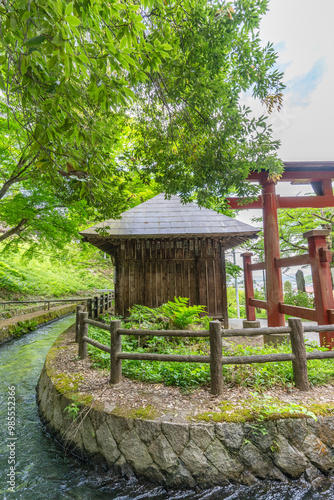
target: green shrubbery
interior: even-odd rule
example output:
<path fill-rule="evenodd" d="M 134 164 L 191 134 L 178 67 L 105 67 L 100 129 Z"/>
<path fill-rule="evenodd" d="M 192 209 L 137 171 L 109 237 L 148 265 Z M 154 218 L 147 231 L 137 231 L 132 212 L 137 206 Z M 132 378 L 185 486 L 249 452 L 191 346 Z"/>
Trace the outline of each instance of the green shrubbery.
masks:
<path fill-rule="evenodd" d="M 18 271 L 0 260 L 0 289 L 5 289 L 11 292 L 20 292 L 20 291 L 24 292 L 29 290 L 26 281 L 26 277 L 23 273 Z"/>
<path fill-rule="evenodd" d="M 174 297 L 174 301 L 170 301 L 157 308 L 151 308 L 141 305 L 135 305 L 129 309 L 130 315 L 130 320 L 137 321 L 142 327 L 150 329 L 186 329 L 199 323 L 205 326 L 204 330 L 208 328 L 208 324 L 210 320 L 207 316 L 203 316 L 206 306 L 196 305 L 192 306 L 188 306 L 189 298 L 179 297 L 180 298 Z"/>
<path fill-rule="evenodd" d="M 184 389 L 190 389 L 210 384 L 210 370 L 208 364 L 125 360 L 123 360 L 123 374 L 128 377 L 145 382 L 158 383 L 178 386 Z M 230 387 L 241 386 L 258 390 L 267 389 L 274 386 L 287 387 L 292 386 L 293 382 L 292 362 L 276 362 L 271 363 L 244 365 L 223 365 L 224 383 Z M 210 350 L 208 338 L 167 338 L 155 336 L 151 337 L 146 336 L 141 340 L 134 336 L 122 336 L 123 352 L 148 352 L 162 354 L 177 354 L 208 355 Z M 287 342 L 275 347 L 267 343 L 263 347 L 255 346 L 244 346 L 231 344 L 229 348 L 224 348 L 224 356 L 243 356 L 278 353 L 291 353 L 291 344 Z M 314 385 L 320 385 L 334 381 L 334 368 L 332 360 L 313 360 L 308 362 L 308 370 L 310 383 Z M 88 345 L 89 353 L 96 366 L 100 368 L 110 368 L 110 355 Z M 110 334 L 106 331 L 90 327 L 89 336 L 103 344 L 110 345 Z M 311 352 L 316 349 L 323 350 L 314 343 L 308 342 L 306 346 L 307 351 Z M 157 329 L 157 323 L 149 323 L 146 316 L 145 323 L 145 328 Z M 138 322 L 133 324 L 127 322 L 121 327 L 138 328 Z M 157 309 L 151 309 L 150 313 L 154 319 Z M 160 324 L 160 329 L 165 328 L 166 318 Z M 137 306 L 133 309 L 137 312 L 143 309 Z"/>
<path fill-rule="evenodd" d="M 290 304 L 296 306 L 308 308 L 313 308 L 314 306 L 314 301 L 313 294 L 311 294 L 304 292 L 296 292 L 292 290 L 290 291 L 285 291 L 284 296 L 284 301 L 286 304 Z"/>
<path fill-rule="evenodd" d="M 110 262 L 95 256 L 93 263 L 92 260 L 92 255 L 83 253 L 81 256 L 81 261 L 76 257 L 70 255 L 66 258 L 58 258 L 52 259 L 46 256 L 42 258 L 38 256 L 28 259 L 22 258 L 22 254 L 0 255 L 0 284 L 1 296 L 7 299 L 18 295 L 25 296 L 59 297 L 76 293 L 82 290 L 88 290 L 96 288 L 112 288 L 112 267 Z"/>
<path fill-rule="evenodd" d="M 233 318 L 237 317 L 236 296 L 235 288 L 233 287 L 227 287 L 227 291 L 228 311 L 228 317 Z M 245 293 L 243 289 L 239 289 L 239 296 L 240 316 L 245 319 Z"/>

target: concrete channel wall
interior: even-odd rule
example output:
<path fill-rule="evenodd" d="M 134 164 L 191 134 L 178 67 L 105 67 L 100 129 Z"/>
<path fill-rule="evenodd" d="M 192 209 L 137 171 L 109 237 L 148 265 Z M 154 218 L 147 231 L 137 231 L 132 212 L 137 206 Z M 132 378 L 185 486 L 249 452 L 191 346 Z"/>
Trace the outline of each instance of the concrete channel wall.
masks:
<path fill-rule="evenodd" d="M 71 305 L 59 306 L 46 311 L 37 312 L 34 314 L 28 314 L 29 318 L 22 315 L 18 317 L 9 318 L 3 321 L 0 321 L 0 344 L 7 341 L 36 329 L 38 326 L 47 324 L 75 311 L 77 305 L 73 304 Z"/>
<path fill-rule="evenodd" d="M 71 404 L 74 409 L 79 401 L 74 393 L 63 394 L 56 388 L 60 376 L 53 368 L 52 361 L 57 354 L 54 346 L 48 355 L 37 386 L 37 399 L 41 418 L 49 430 L 64 446 L 83 458 L 100 463 L 107 468 L 128 476 L 135 475 L 166 486 L 180 488 L 200 486 L 222 485 L 231 482 L 249 485 L 259 480 L 270 479 L 281 481 L 300 478 L 314 484 L 332 474 L 334 464 L 333 460 L 334 444 L 334 417 L 319 417 L 317 421 L 311 418 L 290 418 L 271 421 L 240 423 L 173 423 L 159 419 L 153 420 L 134 419 L 117 416 L 103 406 L 95 407 L 88 402 L 82 404 L 82 410 L 73 421 L 66 410 Z"/>

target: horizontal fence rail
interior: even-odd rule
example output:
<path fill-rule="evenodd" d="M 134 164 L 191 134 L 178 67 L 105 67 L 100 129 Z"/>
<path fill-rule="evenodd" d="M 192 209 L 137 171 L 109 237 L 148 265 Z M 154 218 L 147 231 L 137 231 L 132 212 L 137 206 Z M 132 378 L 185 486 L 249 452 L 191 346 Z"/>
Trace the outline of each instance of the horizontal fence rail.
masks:
<path fill-rule="evenodd" d="M 82 360 L 87 357 L 87 343 L 110 354 L 110 384 L 116 384 L 121 381 L 122 373 L 122 360 L 142 360 L 166 362 L 176 362 L 209 363 L 211 378 L 211 393 L 218 395 L 223 392 L 223 380 L 222 369 L 223 365 L 236 364 L 234 365 L 246 364 L 292 361 L 294 382 L 297 388 L 303 391 L 309 391 L 309 385 L 307 367 L 307 360 L 324 359 L 334 358 L 334 351 L 315 351 L 311 353 L 306 353 L 304 338 L 304 332 L 315 331 L 315 332 L 334 331 L 334 325 L 304 326 L 299 318 L 288 318 L 289 327 L 276 327 L 241 329 L 222 329 L 220 321 L 212 321 L 209 325 L 209 330 L 194 331 L 170 330 L 153 330 L 127 329 L 121 328 L 121 320 L 111 320 L 110 325 L 89 319 L 88 312 L 82 311 L 82 306 L 77 306 L 76 340 L 79 345 L 79 356 Z M 129 352 L 122 352 L 122 335 L 180 337 L 209 337 L 210 343 L 210 356 L 196 355 L 181 355 Z M 222 356 L 222 338 L 227 337 L 269 335 L 282 334 L 290 334 L 292 353 L 282 353 L 261 355 L 239 356 Z M 110 346 L 106 346 L 88 337 L 88 325 L 110 331 Z"/>
<path fill-rule="evenodd" d="M 209 330 L 205 330 L 194 332 L 196 331 L 174 330 L 161 330 L 129 329 L 119 329 L 117 334 L 123 335 L 146 336 L 151 336 L 174 337 L 209 337 Z"/>
<path fill-rule="evenodd" d="M 45 299 L 25 301 L 0 301 L 0 306 L 2 305 L 4 310 L 7 305 L 39 304 L 44 304 L 44 308 L 50 310 L 50 304 L 57 303 L 85 303 L 90 317 L 97 318 L 99 315 L 108 310 L 112 307 L 112 301 L 114 298 L 114 290 L 102 294 L 93 298 L 89 297 L 88 299 L 87 297 L 68 299 Z"/>
<path fill-rule="evenodd" d="M 248 301 L 249 305 L 250 305 L 257 308 L 262 309 L 267 309 L 267 305 L 266 301 L 261 300 L 252 298 L 249 298 Z"/>
<path fill-rule="evenodd" d="M 284 302 L 280 302 L 279 305 L 279 311 L 284 314 L 294 316 L 312 321 L 316 321 L 317 317 L 316 310 L 312 308 L 308 308 L 286 304 L 282 303 Z"/>

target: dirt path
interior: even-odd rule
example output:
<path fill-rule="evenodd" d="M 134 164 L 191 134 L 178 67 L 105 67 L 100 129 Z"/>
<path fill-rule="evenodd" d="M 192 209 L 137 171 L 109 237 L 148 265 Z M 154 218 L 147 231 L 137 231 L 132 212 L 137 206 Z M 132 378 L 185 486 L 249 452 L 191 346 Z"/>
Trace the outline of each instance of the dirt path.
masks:
<path fill-rule="evenodd" d="M 134 415 L 139 411 L 152 408 L 154 411 L 151 417 L 145 417 L 164 421 L 179 422 L 197 421 L 200 414 L 218 414 L 222 411 L 221 405 L 232 405 L 226 413 L 239 412 L 248 401 L 254 401 L 253 395 L 254 389 L 238 386 L 225 386 L 223 395 L 219 396 L 212 395 L 208 387 L 200 387 L 187 393 L 174 386 L 168 386 L 158 383 L 146 383 L 124 377 L 118 385 L 110 385 L 108 370 L 97 369 L 89 357 L 82 360 L 78 359 L 78 345 L 74 340 L 75 330 L 72 328 L 63 333 L 58 339 L 57 348 L 57 354 L 52 362 L 52 366 L 58 377 L 58 381 L 63 379 L 67 385 L 72 378 L 81 395 L 92 396 L 94 402 L 99 408 L 103 408 L 107 411 L 113 411 L 125 416 Z M 264 405 L 276 404 L 278 400 L 285 404 L 306 405 L 319 405 L 334 404 L 334 385 L 329 383 L 325 385 L 312 387 L 308 392 L 300 391 L 294 387 L 284 387 L 277 386 L 261 391 L 260 399 L 264 401 Z M 284 418 L 288 415 L 283 413 L 277 413 Z M 268 401 L 268 397 L 273 398 L 273 402 Z M 297 415 L 292 413 L 289 417 Z M 208 416 L 203 419 L 212 417 Z"/>

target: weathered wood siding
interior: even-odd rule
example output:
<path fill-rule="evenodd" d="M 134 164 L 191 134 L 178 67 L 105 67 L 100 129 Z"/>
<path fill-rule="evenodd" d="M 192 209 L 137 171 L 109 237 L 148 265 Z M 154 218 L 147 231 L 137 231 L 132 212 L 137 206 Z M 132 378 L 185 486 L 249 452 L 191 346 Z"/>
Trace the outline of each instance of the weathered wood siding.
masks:
<path fill-rule="evenodd" d="M 227 318 L 226 278 L 225 269 L 225 260 L 223 247 L 218 238 L 179 238 L 175 239 L 126 239 L 115 242 L 114 251 L 116 272 L 115 293 L 116 314 L 127 316 L 129 307 L 135 304 L 140 304 L 152 307 L 157 307 L 176 296 L 189 297 L 189 305 L 197 304 L 206 305 L 209 316 L 216 318 Z"/>

